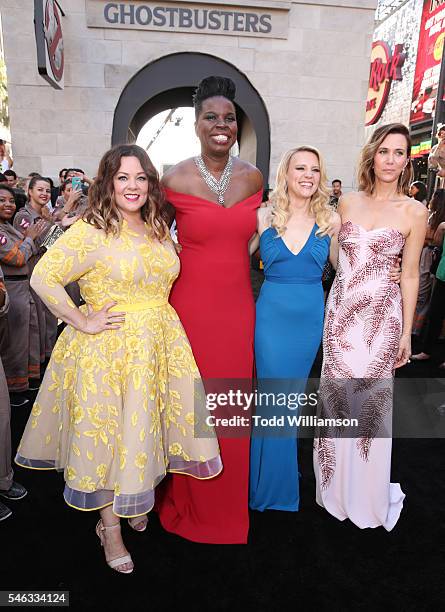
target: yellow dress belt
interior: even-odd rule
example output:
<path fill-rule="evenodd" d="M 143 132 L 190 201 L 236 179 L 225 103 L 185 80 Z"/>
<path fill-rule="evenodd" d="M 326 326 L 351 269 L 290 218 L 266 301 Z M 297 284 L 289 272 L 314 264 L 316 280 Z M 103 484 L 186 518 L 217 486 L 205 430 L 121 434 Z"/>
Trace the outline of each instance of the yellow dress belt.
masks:
<path fill-rule="evenodd" d="M 146 310 L 158 308 L 164 306 L 168 304 L 168 300 L 165 298 L 154 298 L 154 299 L 131 303 L 123 303 L 119 302 L 109 309 L 109 312 L 138 312 Z M 98 310 L 101 308 L 93 307 L 94 310 Z"/>

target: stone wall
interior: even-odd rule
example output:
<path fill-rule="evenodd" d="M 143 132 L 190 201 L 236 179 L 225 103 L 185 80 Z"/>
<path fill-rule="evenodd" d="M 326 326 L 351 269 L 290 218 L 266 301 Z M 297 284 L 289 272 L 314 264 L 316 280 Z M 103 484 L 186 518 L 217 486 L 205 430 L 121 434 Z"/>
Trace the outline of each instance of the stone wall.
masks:
<path fill-rule="evenodd" d="M 270 116 L 272 149 L 270 182 L 273 183 L 277 164 L 281 155 L 286 149 L 306 143 L 319 147 L 326 158 L 330 178 L 341 178 L 346 188 L 351 188 L 357 156 L 364 137 L 364 114 L 376 0 L 302 0 L 292 2 L 289 17 L 289 34 L 287 39 L 271 39 L 235 36 L 89 28 L 86 24 L 85 0 L 59 0 L 66 15 L 62 22 L 66 56 L 65 90 L 54 90 L 38 75 L 33 20 L 33 3 L 29 0 L 0 0 L 9 92 L 12 139 L 16 170 L 21 176 L 35 170 L 54 177 L 63 166 L 80 165 L 91 175 L 95 173 L 99 157 L 110 145 L 114 109 L 123 87 L 141 67 L 158 58 L 174 52 L 203 51 L 230 62 L 247 76 L 263 98 Z M 249 4 L 240 0 L 237 5 Z"/>

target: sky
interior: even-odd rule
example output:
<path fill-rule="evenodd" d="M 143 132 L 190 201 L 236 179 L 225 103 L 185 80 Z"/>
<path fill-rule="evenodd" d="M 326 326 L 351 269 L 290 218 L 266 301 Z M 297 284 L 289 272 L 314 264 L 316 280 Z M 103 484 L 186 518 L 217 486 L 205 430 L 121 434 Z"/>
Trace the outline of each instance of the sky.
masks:
<path fill-rule="evenodd" d="M 200 150 L 199 141 L 195 134 L 194 127 L 194 109 L 190 107 L 182 107 L 176 109 L 171 119 L 167 122 L 154 142 L 147 151 L 152 162 L 161 174 L 164 165 L 169 164 L 173 165 L 184 159 L 197 155 Z M 142 147 L 146 148 L 154 135 L 164 122 L 170 111 L 166 110 L 152 118 L 142 129 L 139 134 L 136 143 Z M 178 121 L 180 125 L 175 125 Z"/>

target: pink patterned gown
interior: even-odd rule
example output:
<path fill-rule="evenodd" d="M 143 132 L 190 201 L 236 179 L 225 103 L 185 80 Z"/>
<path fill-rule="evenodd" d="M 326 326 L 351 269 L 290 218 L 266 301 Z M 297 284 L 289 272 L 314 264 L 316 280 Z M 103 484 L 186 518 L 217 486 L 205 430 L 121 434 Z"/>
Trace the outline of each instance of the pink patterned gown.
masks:
<path fill-rule="evenodd" d="M 342 226 L 339 235 L 339 259 L 337 273 L 327 304 L 323 343 L 324 351 L 318 416 L 325 418 L 358 418 L 358 427 L 351 433 L 336 425 L 321 427 L 314 441 L 314 467 L 316 479 L 316 502 L 341 521 L 348 518 L 360 528 L 383 526 L 389 531 L 393 528 L 399 517 L 405 496 L 398 484 L 390 483 L 391 455 L 392 389 L 393 373 L 402 327 L 402 302 L 399 286 L 389 279 L 389 270 L 395 262 L 404 245 L 404 237 L 397 229 L 379 228 L 369 231 L 347 220 Z"/>

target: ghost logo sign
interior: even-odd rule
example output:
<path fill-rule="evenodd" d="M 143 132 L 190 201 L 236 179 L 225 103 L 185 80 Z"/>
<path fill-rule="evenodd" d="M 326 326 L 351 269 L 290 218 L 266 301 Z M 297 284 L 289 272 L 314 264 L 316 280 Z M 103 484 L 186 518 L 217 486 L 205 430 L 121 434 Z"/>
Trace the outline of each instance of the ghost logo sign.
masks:
<path fill-rule="evenodd" d="M 56 81 L 60 81 L 63 75 L 64 63 L 64 50 L 60 15 L 55 6 L 54 0 L 46 0 L 44 22 L 44 31 L 50 65 Z"/>
<path fill-rule="evenodd" d="M 64 85 L 64 49 L 61 18 L 62 13 L 56 0 L 34 0 L 34 19 L 37 50 L 38 69 L 41 76 L 51 84 L 54 88 L 63 89 Z"/>

